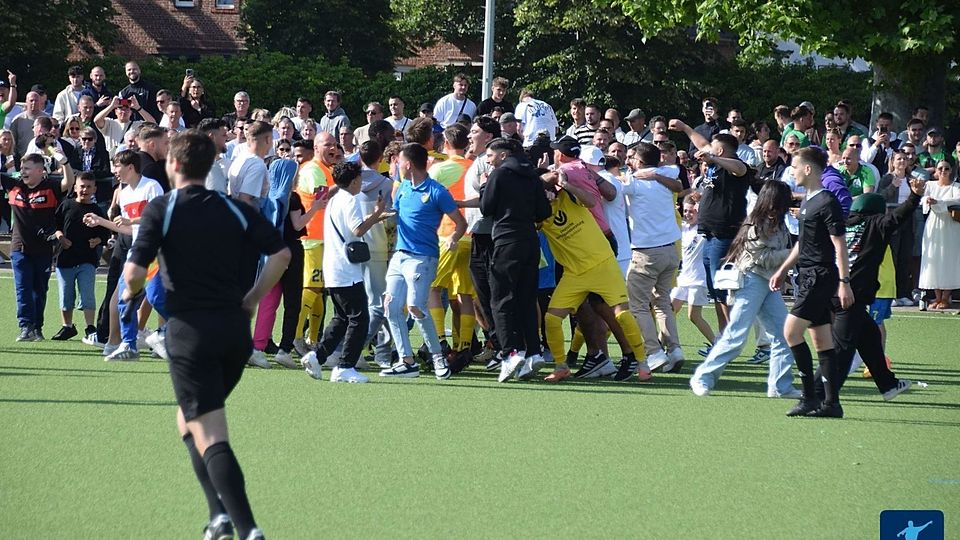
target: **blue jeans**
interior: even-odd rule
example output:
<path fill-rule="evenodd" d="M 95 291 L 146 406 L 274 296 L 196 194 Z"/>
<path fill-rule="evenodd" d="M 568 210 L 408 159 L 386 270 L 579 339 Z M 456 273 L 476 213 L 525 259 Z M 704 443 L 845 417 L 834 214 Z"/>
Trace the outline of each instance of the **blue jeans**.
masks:
<path fill-rule="evenodd" d="M 38 255 L 26 255 L 19 251 L 15 251 L 10 254 L 14 276 L 17 308 L 17 317 L 20 328 L 42 329 L 51 268 L 52 254 Z"/>
<path fill-rule="evenodd" d="M 397 251 L 390 260 L 386 274 L 386 291 L 384 297 L 384 308 L 387 314 L 390 329 L 399 355 L 401 359 L 414 356 L 406 323 L 406 315 L 402 309 L 407 305 L 412 316 L 415 307 L 420 311 L 420 317 L 414 316 L 414 320 L 420 329 L 425 343 L 432 354 L 440 353 L 441 349 L 436 329 L 427 307 L 430 286 L 436 276 L 438 257 L 419 255 Z"/>
<path fill-rule="evenodd" d="M 390 339 L 378 339 L 378 333 L 387 325 L 387 321 L 383 305 L 383 295 L 386 290 L 386 273 L 389 261 L 371 260 L 363 265 L 364 283 L 369 303 L 370 322 L 365 342 L 368 343 L 374 340 L 374 348 L 375 358 L 389 360 L 391 348 Z"/>
<path fill-rule="evenodd" d="M 715 237 L 707 239 L 704 247 L 703 258 L 703 262 L 706 272 L 706 281 L 708 292 L 711 298 L 717 301 L 726 303 L 727 291 L 715 290 L 713 286 L 713 277 L 719 267 L 722 266 L 722 260 L 726 256 L 733 239 L 720 239 Z"/>
<path fill-rule="evenodd" d="M 59 287 L 60 307 L 61 311 L 72 311 L 77 308 L 76 299 L 76 293 L 79 288 L 80 303 L 79 310 L 96 310 L 95 283 L 95 268 L 93 264 L 85 263 L 73 267 L 56 269 Z"/>
<path fill-rule="evenodd" d="M 792 366 L 794 359 L 783 335 L 784 322 L 787 315 L 787 309 L 779 291 L 775 292 L 769 290 L 769 280 L 752 272 L 747 272 L 744 277 L 744 283 L 741 289 L 733 292 L 729 323 L 703 363 L 699 365 L 691 379 L 698 380 L 708 388 L 714 387 L 726 365 L 735 359 L 743 349 L 753 322 L 758 317 L 771 336 L 771 352 L 767 385 L 769 393 L 785 394 L 793 390 Z"/>
<path fill-rule="evenodd" d="M 124 277 L 121 276 L 117 286 L 118 308 L 122 341 L 132 349 L 137 351 L 137 339 L 139 327 L 137 312 L 142 302 L 142 298 L 138 301 L 128 305 L 122 297 L 126 287 Z M 168 318 L 165 308 L 166 293 L 159 274 L 147 282 L 145 288 L 145 297 L 160 317 Z M 132 315 L 126 321 L 124 315 L 129 310 L 133 310 Z"/>

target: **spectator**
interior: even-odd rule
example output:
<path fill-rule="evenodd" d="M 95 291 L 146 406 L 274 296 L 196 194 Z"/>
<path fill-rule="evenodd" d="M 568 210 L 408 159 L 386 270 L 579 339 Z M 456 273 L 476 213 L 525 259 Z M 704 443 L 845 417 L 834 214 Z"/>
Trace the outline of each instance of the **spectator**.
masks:
<path fill-rule="evenodd" d="M 640 142 L 652 142 L 652 136 L 651 129 L 647 127 L 645 114 L 639 107 L 631 110 L 625 118 L 630 128 L 630 130 L 623 134 L 618 141 L 627 146 L 634 146 Z"/>
<path fill-rule="evenodd" d="M 584 111 L 584 124 L 577 127 L 574 131 L 573 136 L 580 145 L 592 145 L 594 135 L 600 127 L 601 115 L 601 111 L 600 106 L 594 103 L 590 103 L 585 106 Z"/>
<path fill-rule="evenodd" d="M 757 179 L 764 182 L 772 180 L 781 180 L 787 165 L 784 160 L 780 157 L 779 148 L 775 140 L 769 139 L 763 144 L 762 155 L 762 162 L 758 168 Z"/>
<path fill-rule="evenodd" d="M 304 122 L 309 121 L 314 121 L 311 116 L 313 109 L 312 102 L 307 98 L 302 96 L 297 99 L 295 111 L 296 111 L 296 115 L 291 118 L 297 130 L 301 132 Z"/>
<path fill-rule="evenodd" d="M 467 97 L 467 92 L 469 88 L 469 79 L 463 73 L 459 73 L 454 76 L 453 83 L 453 91 L 439 99 L 433 107 L 433 115 L 442 128 L 445 128 L 457 121 L 461 115 L 466 115 L 471 119 L 477 115 L 477 108 L 474 102 Z"/>
<path fill-rule="evenodd" d="M 125 134 L 129 131 L 137 132 L 143 121 L 155 123 L 155 119 L 152 114 L 141 107 L 139 100 L 135 94 L 131 94 L 131 98 L 124 98 L 114 97 L 109 105 L 99 112 L 94 119 L 94 124 L 103 136 L 106 149 L 111 155 L 115 154 L 119 146 L 123 143 Z M 133 120 L 134 113 L 138 114 L 143 120 Z M 108 117 L 111 113 L 115 113 L 116 119 Z"/>
<path fill-rule="evenodd" d="M 728 126 L 721 120 L 717 116 L 719 107 L 718 100 L 712 97 L 706 97 L 702 99 L 702 113 L 704 118 L 704 122 L 692 129 L 697 133 L 706 141 L 711 141 L 714 135 L 719 133 Z M 688 153 L 693 154 L 698 150 L 697 146 L 691 140 L 691 144 Z"/>
<path fill-rule="evenodd" d="M 385 119 L 392 125 L 395 131 L 405 135 L 407 129 L 412 120 L 404 115 L 405 103 L 401 97 L 394 95 L 389 98 L 388 105 L 391 115 Z"/>
<path fill-rule="evenodd" d="M 510 112 L 506 112 L 499 116 L 498 121 L 501 126 L 502 137 L 522 143 L 525 141 L 519 132 L 519 124 L 518 120 L 514 114 Z"/>
<path fill-rule="evenodd" d="M 97 139 L 95 128 L 86 127 L 81 130 L 81 146 L 78 151 L 81 166 L 79 171 L 91 173 L 96 178 L 105 178 L 111 176 L 110 167 L 110 158 L 107 152 L 96 145 Z"/>
<path fill-rule="evenodd" d="M 808 130 L 813 127 L 814 112 L 806 107 L 801 105 L 792 110 L 790 116 L 792 121 L 785 126 L 781 140 L 782 145 L 787 136 L 793 134 L 797 136 L 801 149 L 810 146 L 811 142 L 807 134 Z"/>
<path fill-rule="evenodd" d="M 233 132 L 236 124 L 238 120 L 249 120 L 250 97 L 248 93 L 243 91 L 241 91 L 236 93 L 233 99 L 234 111 L 223 116 L 223 120 L 227 123 L 227 127 L 229 131 Z"/>
<path fill-rule="evenodd" d="M 510 84 L 508 79 L 501 77 L 495 77 L 492 82 L 491 87 L 491 97 L 481 101 L 477 108 L 476 116 L 492 115 L 494 108 L 499 107 L 504 112 L 514 112 L 515 108 L 512 103 L 504 99 L 507 93 Z"/>
<path fill-rule="evenodd" d="M 358 157 L 358 150 L 355 141 L 353 129 L 348 126 L 344 126 L 339 133 L 339 145 L 342 150 L 345 160 L 350 161 L 356 161 Z"/>
<path fill-rule="evenodd" d="M 565 135 L 576 138 L 575 135 L 576 130 L 586 124 L 585 112 L 586 102 L 583 98 L 573 98 L 569 104 L 569 111 L 571 116 L 572 122 L 571 126 L 566 130 Z"/>
<path fill-rule="evenodd" d="M 935 182 L 927 182 L 922 200 L 923 210 L 928 216 L 923 233 L 919 282 L 921 290 L 934 290 L 935 300 L 928 306 L 933 309 L 948 309 L 951 304 L 951 296 L 954 289 L 960 288 L 960 274 L 957 270 L 960 266 L 960 222 L 951 218 L 950 207 L 960 205 L 960 186 L 953 179 L 953 166 L 949 161 L 942 159 L 935 164 Z"/>
<path fill-rule="evenodd" d="M 169 144 L 169 140 L 164 129 L 153 126 L 144 126 L 139 132 L 137 140 L 139 162 L 136 172 L 146 178 L 155 180 L 164 192 L 170 191 L 170 186 L 165 165 Z"/>
<path fill-rule="evenodd" d="M 748 125 L 743 119 L 734 119 L 730 124 L 730 134 L 737 138 L 738 146 L 736 153 L 737 157 L 751 167 L 757 168 L 761 165 L 761 161 L 754 149 L 746 143 L 748 132 Z"/>
<path fill-rule="evenodd" d="M 370 127 L 374 122 L 382 120 L 384 116 L 382 105 L 378 102 L 374 101 L 367 104 L 365 110 L 365 115 L 368 123 L 354 130 L 354 137 L 355 143 L 358 147 L 368 140 L 370 140 L 370 135 L 369 133 Z"/>
<path fill-rule="evenodd" d="M 206 189 L 226 194 L 228 189 L 228 172 L 230 168 L 230 160 L 225 157 L 227 140 L 227 124 L 223 119 L 208 118 L 201 121 L 197 129 L 206 135 L 213 141 L 216 152 L 214 161 L 204 183 Z"/>
<path fill-rule="evenodd" d="M 78 112 L 78 100 L 84 88 L 84 78 L 82 68 L 76 65 L 69 68 L 67 75 L 70 82 L 57 96 L 55 102 L 53 116 L 62 122 L 68 117 L 74 115 Z"/>
<path fill-rule="evenodd" d="M 41 100 L 39 95 L 35 92 L 29 92 L 26 97 L 24 111 L 15 117 L 11 124 L 11 131 L 13 132 L 17 150 L 20 155 L 25 155 L 28 146 L 33 136 L 34 127 L 34 123 L 37 118 L 49 116 L 41 108 Z"/>
<path fill-rule="evenodd" d="M 914 305 L 911 295 L 913 279 L 911 273 L 912 267 L 911 260 L 914 249 L 914 236 L 915 222 L 912 215 L 891 233 L 889 241 L 896 273 L 896 300 L 894 305 L 901 306 L 910 306 Z M 906 153 L 898 149 L 891 155 L 887 173 L 882 177 L 877 187 L 877 192 L 885 198 L 887 209 L 893 209 L 904 203 L 910 197 L 911 189 L 909 180 L 908 167 L 910 160 Z"/>
<path fill-rule="evenodd" d="M 0 128 L 7 128 L 11 119 L 6 117 L 17 107 L 17 76 L 8 70 L 8 76 L 7 80 L 0 79 Z"/>
<path fill-rule="evenodd" d="M 215 108 L 206 95 L 203 82 L 191 75 L 189 75 L 184 78 L 179 101 L 185 127 L 190 128 L 196 127 L 202 119 L 215 117 Z"/>
<path fill-rule="evenodd" d="M 162 126 L 165 121 L 168 132 L 177 133 L 186 130 L 186 121 L 183 117 L 183 108 L 180 102 L 172 101 L 166 105 L 165 116 L 161 124 Z"/>
<path fill-rule="evenodd" d="M 837 130 L 841 133 L 840 151 L 845 149 L 848 141 L 851 136 L 864 136 L 865 132 L 853 124 L 851 117 L 851 111 L 850 106 L 845 103 L 841 102 L 834 107 L 833 114 Z"/>
<path fill-rule="evenodd" d="M 136 98 L 137 105 L 133 112 L 133 121 L 156 122 L 150 118 L 156 119 L 161 116 L 160 109 L 156 106 L 157 89 L 154 85 L 142 79 L 140 67 L 136 61 L 128 61 L 125 65 L 125 71 L 129 84 L 118 93 L 120 98 L 132 100 Z"/>
<path fill-rule="evenodd" d="M 850 192 L 851 196 L 856 197 L 866 192 L 870 192 L 874 191 L 879 180 L 871 169 L 865 166 L 861 166 L 859 158 L 859 148 L 848 145 L 848 147 L 843 151 L 841 164 L 839 170 L 843 177 L 845 184 Z"/>
<path fill-rule="evenodd" d="M 168 90 L 162 89 L 157 92 L 156 103 L 159 113 L 160 113 L 159 126 L 165 128 L 170 128 L 169 119 L 166 113 L 169 105 L 173 100 L 172 93 Z M 174 126 L 177 130 L 185 128 L 185 125 L 181 115 L 179 119 L 178 126 Z"/>
<path fill-rule="evenodd" d="M 89 96 L 93 101 L 95 112 L 97 112 L 108 105 L 112 97 L 112 95 L 106 83 L 106 75 L 104 69 L 100 66 L 94 66 L 90 72 L 90 80 L 81 92 L 81 96 Z"/>
<path fill-rule="evenodd" d="M 13 229 L 10 247 L 17 306 L 17 317 L 20 330 L 16 341 L 40 341 L 44 339 L 42 332 L 48 285 L 52 260 L 52 245 L 48 239 L 55 231 L 55 216 L 58 203 L 73 189 L 74 173 L 65 156 L 56 153 L 52 156 L 61 166 L 64 172 L 63 179 L 59 182 L 46 178 L 44 158 L 38 154 L 30 154 L 21 159 L 21 176 L 16 179 L 7 175 L 0 175 L 0 182 L 12 201 L 17 201 L 13 206 Z"/>
<path fill-rule="evenodd" d="M 266 196 L 270 186 L 268 173 L 264 159 L 268 154 L 272 146 L 272 130 L 269 124 L 262 122 L 254 122 L 248 129 L 248 137 L 246 143 L 248 150 L 232 162 L 228 171 L 228 195 L 259 210 L 262 199 Z"/>
<path fill-rule="evenodd" d="M 933 127 L 927 130 L 926 139 L 923 146 L 924 150 L 917 155 L 917 161 L 920 167 L 924 168 L 931 174 L 935 173 L 938 162 L 944 160 L 951 162 L 951 157 L 948 153 L 944 140 L 943 132 L 938 127 Z"/>
<path fill-rule="evenodd" d="M 108 230 L 102 227 L 87 227 L 82 221 L 89 212 L 106 219 L 104 211 L 93 200 L 96 189 L 94 174 L 85 172 L 78 175 L 75 184 L 75 198 L 65 199 L 56 210 L 56 229 L 54 234 L 60 246 L 60 251 L 57 257 L 56 270 L 59 287 L 60 307 L 63 326 L 51 339 L 60 341 L 67 340 L 78 335 L 73 319 L 73 312 L 76 306 L 76 294 L 79 289 L 80 306 L 86 324 L 84 336 L 88 337 L 97 333 L 94 324 L 96 304 L 95 286 L 96 270 L 99 260 L 99 246 L 107 241 L 110 235 Z"/>
<path fill-rule="evenodd" d="M 325 93 L 324 100 L 324 104 L 326 112 L 320 119 L 318 126 L 320 131 L 324 131 L 333 135 L 335 141 L 339 141 L 339 134 L 341 129 L 350 127 L 351 123 L 344 110 L 340 105 L 341 100 L 341 96 L 339 92 L 330 90 Z"/>
<path fill-rule="evenodd" d="M 539 132 L 546 132 L 550 141 L 554 141 L 559 127 L 555 112 L 549 104 L 541 100 L 536 99 L 532 90 L 524 89 L 520 96 L 520 102 L 512 114 L 520 124 L 519 131 L 522 135 L 523 148 L 531 148 Z M 503 120 L 501 116 L 501 127 Z"/>

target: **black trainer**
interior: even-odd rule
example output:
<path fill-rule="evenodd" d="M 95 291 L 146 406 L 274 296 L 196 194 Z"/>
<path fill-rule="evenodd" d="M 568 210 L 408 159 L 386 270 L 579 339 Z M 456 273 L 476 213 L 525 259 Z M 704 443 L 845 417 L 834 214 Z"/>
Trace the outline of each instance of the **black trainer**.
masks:
<path fill-rule="evenodd" d="M 617 373 L 613 377 L 614 381 L 621 382 L 630 379 L 637 371 L 639 367 L 639 362 L 634 358 L 630 359 L 622 358 L 619 364 Z"/>
<path fill-rule="evenodd" d="M 574 351 L 568 351 L 566 354 L 566 363 L 569 368 L 573 369 L 577 367 L 579 358 L 578 353 Z"/>
<path fill-rule="evenodd" d="M 440 342 L 441 350 L 441 354 L 445 357 L 447 357 L 453 350 L 446 340 L 441 340 Z"/>
<path fill-rule="evenodd" d="M 65 341 L 70 339 L 78 335 L 78 332 L 74 324 L 69 326 L 64 326 L 50 339 L 57 341 Z"/>
<path fill-rule="evenodd" d="M 602 352 L 598 352 L 596 356 L 587 356 L 584 361 L 581 367 L 574 375 L 575 378 L 588 378 L 596 372 L 604 364 L 608 361 L 607 357 Z"/>
<path fill-rule="evenodd" d="M 228 516 L 224 514 L 219 514 L 205 526 L 203 540 L 233 540 L 234 536 L 234 530 L 233 525 Z"/>
<path fill-rule="evenodd" d="M 830 404 L 822 403 L 820 407 L 808 414 L 809 417 L 830 418 L 843 418 L 843 409 L 839 403 Z"/>
<path fill-rule="evenodd" d="M 19 342 L 34 341 L 34 335 L 32 329 L 29 327 L 21 327 L 18 336 L 16 337 L 16 341 Z"/>
<path fill-rule="evenodd" d="M 268 342 L 264 349 L 263 353 L 270 355 L 276 355 L 280 349 L 278 345 L 270 338 Z"/>
<path fill-rule="evenodd" d="M 470 364 L 473 359 L 472 350 L 466 349 L 448 357 L 448 366 L 453 374 L 459 374 Z"/>
<path fill-rule="evenodd" d="M 806 416 L 820 408 L 820 403 L 817 401 L 809 401 L 802 398 L 795 406 L 785 414 L 789 417 Z"/>
<path fill-rule="evenodd" d="M 485 367 L 485 371 L 492 372 L 498 371 L 501 365 L 503 360 L 502 351 L 492 357 L 488 362 Z"/>

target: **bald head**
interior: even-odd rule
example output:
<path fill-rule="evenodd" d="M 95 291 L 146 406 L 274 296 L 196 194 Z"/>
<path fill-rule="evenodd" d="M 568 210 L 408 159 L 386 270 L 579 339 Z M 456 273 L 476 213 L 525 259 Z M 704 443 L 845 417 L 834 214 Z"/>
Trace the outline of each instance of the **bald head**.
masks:
<path fill-rule="evenodd" d="M 33 114 L 41 111 L 42 101 L 41 96 L 37 92 L 31 91 L 27 93 L 25 100 L 25 108 L 28 113 Z"/>
<path fill-rule="evenodd" d="M 859 169 L 860 153 L 859 148 L 847 147 L 842 154 L 842 161 L 845 167 L 848 172 L 855 172 Z"/>
<path fill-rule="evenodd" d="M 762 146 L 762 159 L 767 166 L 773 165 L 779 157 L 780 147 L 778 142 L 772 139 L 768 139 Z"/>
<path fill-rule="evenodd" d="M 333 135 L 325 131 L 321 131 L 316 135 L 314 146 L 316 157 L 330 167 L 339 161 L 339 155 L 338 144 Z"/>

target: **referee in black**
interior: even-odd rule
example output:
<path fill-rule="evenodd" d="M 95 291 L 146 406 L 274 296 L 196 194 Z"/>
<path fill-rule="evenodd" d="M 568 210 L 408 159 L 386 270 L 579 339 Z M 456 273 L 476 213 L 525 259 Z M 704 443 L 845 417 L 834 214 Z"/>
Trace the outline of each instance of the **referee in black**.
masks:
<path fill-rule="evenodd" d="M 250 317 L 263 296 L 279 281 L 291 257 L 278 231 L 249 205 L 234 203 L 221 194 L 204 188 L 204 182 L 217 154 L 212 140 L 196 130 L 188 130 L 171 139 L 165 168 L 175 190 L 150 202 L 142 215 L 139 234 L 124 269 L 126 301 L 142 293 L 149 263 L 159 256 L 162 279 L 168 295 L 169 317 L 166 338 L 172 382 L 178 404 L 177 423 L 208 504 L 211 518 L 203 537 L 218 540 L 233 538 L 234 525 L 240 539 L 255 540 L 264 538 L 256 524 L 245 490 L 243 473 L 228 442 L 224 400 L 238 383 L 252 348 Z M 265 264 L 251 290 L 242 288 L 238 272 L 250 247 L 268 256 Z"/>

